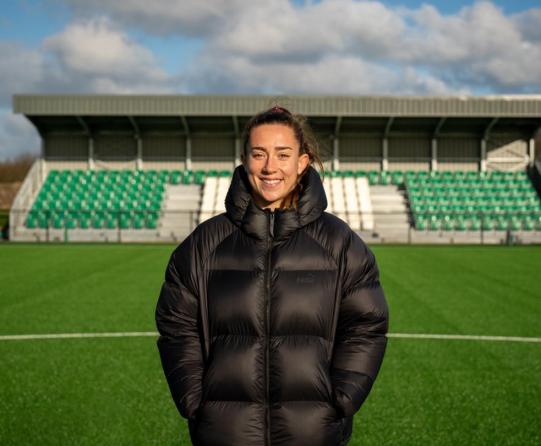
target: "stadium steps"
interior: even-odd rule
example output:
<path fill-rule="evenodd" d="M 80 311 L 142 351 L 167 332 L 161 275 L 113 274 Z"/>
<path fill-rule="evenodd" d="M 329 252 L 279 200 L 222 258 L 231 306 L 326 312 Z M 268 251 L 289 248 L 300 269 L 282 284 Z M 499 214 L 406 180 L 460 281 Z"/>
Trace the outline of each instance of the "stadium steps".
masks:
<path fill-rule="evenodd" d="M 225 212 L 225 199 L 231 182 L 232 172 L 227 170 L 223 170 L 207 176 L 203 185 L 199 218 L 198 222 L 201 223 L 212 217 Z"/>
<path fill-rule="evenodd" d="M 201 186 L 196 184 L 188 185 L 184 184 L 168 185 L 165 191 L 165 199 L 162 208 L 161 216 L 158 224 L 159 238 L 169 237 L 174 239 L 178 239 L 188 234 L 192 231 L 196 224 L 200 206 L 201 196 Z"/>
<path fill-rule="evenodd" d="M 375 230 L 379 232 L 382 231 L 408 231 L 409 223 L 406 201 L 404 196 L 397 186 L 391 185 L 385 186 L 377 185 L 370 187 L 370 193 L 375 222 Z"/>
<path fill-rule="evenodd" d="M 372 202 L 370 194 L 370 186 L 367 177 L 357 177 L 355 180 L 356 187 L 355 192 L 357 196 L 359 204 L 360 218 L 360 228 L 365 231 L 372 231 L 374 228 L 374 219 Z M 353 225 L 352 229 L 356 229 Z"/>

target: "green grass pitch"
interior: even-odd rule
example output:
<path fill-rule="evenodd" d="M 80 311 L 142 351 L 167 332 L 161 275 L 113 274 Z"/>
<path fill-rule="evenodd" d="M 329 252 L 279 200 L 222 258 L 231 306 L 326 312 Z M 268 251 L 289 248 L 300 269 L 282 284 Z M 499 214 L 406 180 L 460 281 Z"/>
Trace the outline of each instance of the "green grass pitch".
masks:
<path fill-rule="evenodd" d="M 0 445 L 190 445 L 185 422 L 177 414 L 163 376 L 154 337 L 0 341 Z M 355 418 L 354 434 L 349 445 L 541 445 L 541 343 L 530 343 L 390 338 L 382 370 L 369 398 Z M 62 245 L 0 244 L 0 335 L 47 333 L 154 331 L 154 310 L 168 256 L 174 247 L 165 245 Z M 390 309 L 390 331 L 394 333 L 435 333 L 541 337 L 541 247 L 373 246 Z"/>

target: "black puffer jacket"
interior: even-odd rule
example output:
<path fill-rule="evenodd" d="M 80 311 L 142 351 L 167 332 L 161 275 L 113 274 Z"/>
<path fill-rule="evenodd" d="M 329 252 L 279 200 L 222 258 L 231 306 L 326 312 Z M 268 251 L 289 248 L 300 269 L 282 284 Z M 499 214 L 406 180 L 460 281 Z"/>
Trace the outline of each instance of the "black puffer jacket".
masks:
<path fill-rule="evenodd" d="M 175 249 L 168 264 L 156 311 L 156 320 L 160 335 L 158 345 L 165 374 L 174 400 L 181 415 L 189 419 L 190 434 L 193 444 L 199 446 L 329 446 L 345 444 L 352 432 L 352 417 L 368 395 L 384 356 L 388 323 L 388 312 L 374 256 L 358 236 L 340 219 L 324 211 L 327 201 L 319 174 L 312 166 L 303 178 L 304 190 L 299 199 L 298 210 L 263 210 L 253 203 L 245 170 L 240 165 L 235 170 L 226 199 L 227 212 L 204 222 Z"/>

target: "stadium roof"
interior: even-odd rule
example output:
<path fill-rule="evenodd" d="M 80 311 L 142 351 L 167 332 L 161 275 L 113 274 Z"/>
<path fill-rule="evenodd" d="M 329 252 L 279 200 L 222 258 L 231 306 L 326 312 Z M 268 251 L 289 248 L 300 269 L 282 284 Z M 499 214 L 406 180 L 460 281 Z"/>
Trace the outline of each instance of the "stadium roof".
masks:
<path fill-rule="evenodd" d="M 541 125 L 541 95 L 507 96 L 462 96 L 438 97 L 416 96 L 288 96 L 242 95 L 14 95 L 13 108 L 16 113 L 24 114 L 36 127 L 40 133 L 59 130 L 68 131 L 81 131 L 122 130 L 139 132 L 152 131 L 180 131 L 186 133 L 235 133 L 250 116 L 275 104 L 280 104 L 298 113 L 308 116 L 316 131 L 335 134 L 339 133 L 416 131 L 436 134 L 457 131 L 471 131 L 483 133 L 487 128 L 520 130 L 528 133 L 536 131 Z"/>

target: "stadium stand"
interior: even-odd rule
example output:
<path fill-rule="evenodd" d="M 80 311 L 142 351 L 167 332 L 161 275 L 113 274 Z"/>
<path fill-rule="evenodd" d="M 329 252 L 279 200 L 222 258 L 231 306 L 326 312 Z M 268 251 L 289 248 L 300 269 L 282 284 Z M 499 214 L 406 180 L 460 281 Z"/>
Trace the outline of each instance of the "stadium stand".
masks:
<path fill-rule="evenodd" d="M 535 190 L 525 172 L 458 172 L 427 172 L 409 173 L 406 177 L 406 186 L 415 229 L 444 230 L 494 230 L 541 230 L 541 203 Z"/>
<path fill-rule="evenodd" d="M 307 116 L 318 137 L 326 173 L 324 184 L 328 202 L 328 210 L 344 220 L 369 242 L 454 243 L 507 243 L 513 237 L 513 242 L 536 243 L 541 241 L 540 207 L 541 169 L 535 162 L 541 140 L 541 96 L 454 97 L 325 97 L 285 97 L 287 107 Z M 224 202 L 234 167 L 240 163 L 243 126 L 253 114 L 281 99 L 261 96 L 149 96 L 15 95 L 14 112 L 23 114 L 35 127 L 41 139 L 42 153 L 26 177 L 10 209 L 9 239 L 32 241 L 180 241 L 200 223 L 225 210 Z"/>
<path fill-rule="evenodd" d="M 402 230 L 410 224 L 417 231 L 515 230 L 541 230 L 541 201 L 525 172 L 513 172 L 417 171 L 349 171 L 331 171 L 324 184 L 329 202 L 328 209 L 357 230 L 374 230 L 374 218 L 380 228 L 388 224 Z M 25 226 L 29 229 L 111 229 L 134 230 L 163 228 L 172 230 L 178 223 L 177 219 L 168 225 L 167 216 L 176 212 L 194 213 L 198 223 L 226 210 L 224 203 L 232 172 L 228 170 L 215 171 L 123 170 L 101 171 L 81 170 L 52 170 L 48 175 L 26 217 Z M 403 194 L 392 193 L 388 187 L 393 185 L 405 190 Z M 165 201 L 166 187 L 170 193 Z"/>

